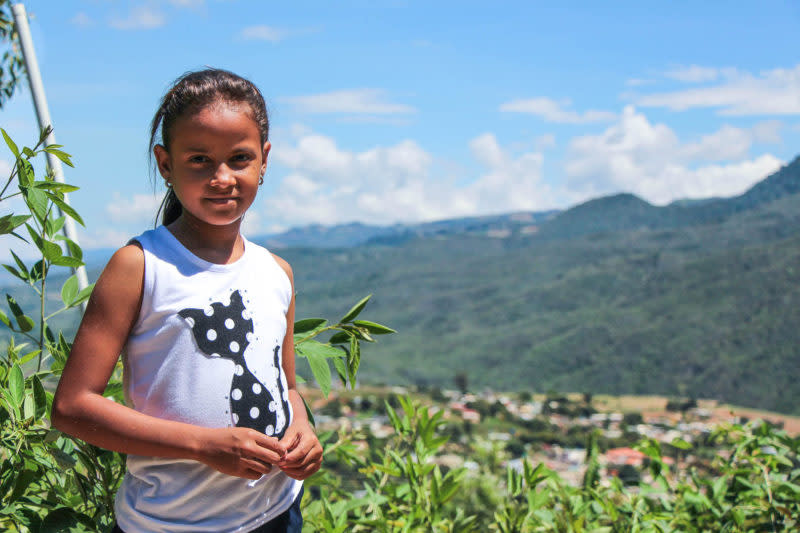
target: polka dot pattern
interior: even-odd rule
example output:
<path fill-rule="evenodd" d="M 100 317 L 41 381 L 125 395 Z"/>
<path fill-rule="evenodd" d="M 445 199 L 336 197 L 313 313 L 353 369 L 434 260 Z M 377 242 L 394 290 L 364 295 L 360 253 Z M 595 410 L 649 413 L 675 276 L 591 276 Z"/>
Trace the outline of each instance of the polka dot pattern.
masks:
<path fill-rule="evenodd" d="M 236 426 L 252 428 L 271 436 L 282 437 L 289 423 L 288 395 L 280 373 L 280 345 L 277 339 L 270 363 L 257 369 L 248 367 L 247 347 L 254 342 L 262 342 L 255 333 L 251 312 L 246 308 L 239 290 L 230 294 L 229 305 L 214 301 L 204 308 L 189 308 L 179 312 L 191 329 L 198 348 L 205 355 L 231 360 L 232 364 L 230 394 L 225 397 L 230 406 L 230 417 Z"/>

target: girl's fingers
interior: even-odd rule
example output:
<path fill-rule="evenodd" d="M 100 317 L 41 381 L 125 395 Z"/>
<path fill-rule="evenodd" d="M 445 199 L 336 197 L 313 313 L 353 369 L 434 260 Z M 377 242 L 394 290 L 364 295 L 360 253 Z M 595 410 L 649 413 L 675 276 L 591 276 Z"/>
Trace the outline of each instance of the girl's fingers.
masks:
<path fill-rule="evenodd" d="M 284 456 L 277 452 L 257 444 L 248 448 L 246 452 L 248 454 L 254 459 L 266 464 L 274 464 L 280 462 Z"/>
<path fill-rule="evenodd" d="M 306 463 L 310 459 L 318 460 L 322 454 L 322 449 L 315 438 L 309 438 L 302 442 L 295 448 L 285 455 L 282 462 L 285 464 L 301 464 Z"/>
<path fill-rule="evenodd" d="M 303 439 L 301 434 L 298 433 L 293 447 L 290 447 L 283 459 L 285 463 L 296 463 L 306 456 L 314 445 L 316 439 L 308 439 L 310 438 Z"/>
<path fill-rule="evenodd" d="M 287 453 L 291 452 L 294 448 L 302 442 L 302 434 L 299 432 L 293 434 L 291 428 L 279 442 L 284 445 Z"/>
<path fill-rule="evenodd" d="M 254 459 L 246 458 L 242 458 L 241 463 L 246 467 L 248 471 L 256 475 L 255 480 L 262 475 L 270 472 L 272 467 L 271 464 L 264 463 L 258 460 Z"/>
<path fill-rule="evenodd" d="M 286 454 L 287 450 L 286 446 L 276 438 L 268 436 L 254 430 L 254 442 L 261 448 L 270 451 L 278 455 L 278 460 Z"/>
<path fill-rule="evenodd" d="M 319 470 L 320 464 L 318 463 L 311 463 L 302 467 L 296 468 L 282 468 L 282 471 L 291 477 L 295 479 L 302 480 L 312 475 Z"/>

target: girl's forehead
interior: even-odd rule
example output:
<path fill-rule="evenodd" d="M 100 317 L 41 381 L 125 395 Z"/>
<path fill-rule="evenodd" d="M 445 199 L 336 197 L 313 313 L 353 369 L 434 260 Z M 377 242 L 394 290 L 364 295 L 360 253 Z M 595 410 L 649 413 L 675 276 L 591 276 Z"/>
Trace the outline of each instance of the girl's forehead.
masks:
<path fill-rule="evenodd" d="M 217 133 L 229 135 L 234 133 L 238 136 L 255 136 L 255 140 L 260 140 L 260 131 L 259 126 L 255 120 L 249 106 L 245 104 L 222 102 L 206 106 L 178 118 L 172 126 L 172 136 L 177 141 L 182 137 L 199 135 L 211 133 Z"/>
<path fill-rule="evenodd" d="M 241 116 L 255 122 L 254 114 L 249 104 L 245 102 L 241 102 L 222 100 L 217 100 L 192 110 L 181 117 L 177 119 L 202 120 L 214 119 L 218 120 L 224 118 L 230 119 L 235 116 Z"/>

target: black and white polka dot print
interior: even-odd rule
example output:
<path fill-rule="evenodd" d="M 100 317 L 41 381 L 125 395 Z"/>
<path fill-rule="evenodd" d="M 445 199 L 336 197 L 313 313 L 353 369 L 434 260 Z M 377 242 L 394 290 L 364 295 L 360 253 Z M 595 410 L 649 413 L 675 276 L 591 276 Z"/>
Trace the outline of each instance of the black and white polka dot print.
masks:
<path fill-rule="evenodd" d="M 238 290 L 231 293 L 229 305 L 225 306 L 220 302 L 213 302 L 206 309 L 187 308 L 178 312 L 192 329 L 193 336 L 200 351 L 210 356 L 230 359 L 234 364 L 229 397 L 232 420 L 235 426 L 252 428 L 271 436 L 282 437 L 288 425 L 289 415 L 288 397 L 280 378 L 280 344 L 274 347 L 272 376 L 277 382 L 272 389 L 278 392 L 277 403 L 270 390 L 248 369 L 244 354 L 253 336 L 253 321 L 242 300 L 241 295 Z"/>

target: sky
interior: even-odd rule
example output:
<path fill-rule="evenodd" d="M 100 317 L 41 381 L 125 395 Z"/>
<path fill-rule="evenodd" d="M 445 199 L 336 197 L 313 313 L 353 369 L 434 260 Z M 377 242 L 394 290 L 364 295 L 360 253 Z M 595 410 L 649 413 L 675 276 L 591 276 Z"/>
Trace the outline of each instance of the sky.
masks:
<path fill-rule="evenodd" d="M 418 222 L 465 216 L 565 208 L 602 195 L 629 191 L 658 206 L 678 199 L 738 195 L 800 154 L 800 4 L 796 2 L 512 1 L 320 1 L 270 2 L 237 0 L 25 1 L 57 140 L 74 157 L 75 169 L 65 168 L 66 181 L 82 188 L 69 198 L 87 222 L 79 237 L 84 248 L 116 247 L 150 227 L 164 189 L 160 178 L 154 181 L 147 158 L 148 128 L 161 96 L 179 74 L 206 66 L 226 68 L 252 80 L 264 92 L 270 113 L 272 146 L 265 183 L 244 221 L 244 233 L 253 236 L 310 224 Z M 25 86 L 0 112 L 0 125 L 21 145 L 33 143 L 38 131 L 29 91 Z M 10 151 L 0 146 L 0 176 L 10 169 Z M 9 201 L 0 210 L 16 209 Z"/>

